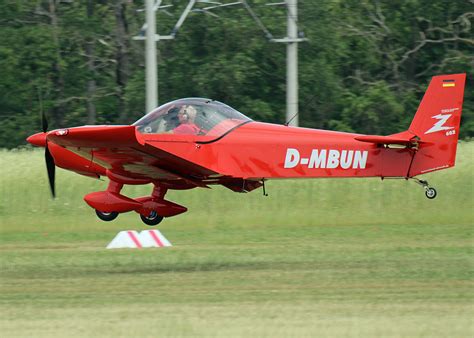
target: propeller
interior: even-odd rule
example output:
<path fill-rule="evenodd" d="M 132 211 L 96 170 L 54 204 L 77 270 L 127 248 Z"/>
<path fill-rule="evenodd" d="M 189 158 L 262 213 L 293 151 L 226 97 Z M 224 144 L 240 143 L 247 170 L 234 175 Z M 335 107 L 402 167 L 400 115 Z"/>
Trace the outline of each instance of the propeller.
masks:
<path fill-rule="evenodd" d="M 43 133 L 46 133 L 48 128 L 48 122 L 46 118 L 46 116 L 41 106 L 41 119 L 42 129 Z"/>
<path fill-rule="evenodd" d="M 45 147 L 45 158 L 48 177 L 51 193 L 53 197 L 54 199 L 55 197 L 55 164 L 54 159 L 49 150 L 48 145 L 48 141 L 46 138 Z M 45 114 L 42 108 L 41 110 L 41 117 L 42 129 L 43 133 L 46 133 L 48 128 L 48 122 Z"/>

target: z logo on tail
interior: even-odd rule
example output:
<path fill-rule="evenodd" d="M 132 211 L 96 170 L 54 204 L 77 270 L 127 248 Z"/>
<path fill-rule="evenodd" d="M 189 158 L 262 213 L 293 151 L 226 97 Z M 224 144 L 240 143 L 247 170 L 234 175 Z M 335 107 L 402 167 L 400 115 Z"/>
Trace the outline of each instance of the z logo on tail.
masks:
<path fill-rule="evenodd" d="M 432 116 L 432 118 L 440 120 L 434 124 L 429 130 L 424 133 L 425 134 L 427 134 L 439 131 L 450 130 L 455 128 L 453 127 L 444 126 L 444 125 L 447 121 L 452 115 L 453 114 L 437 114 L 439 115 Z"/>

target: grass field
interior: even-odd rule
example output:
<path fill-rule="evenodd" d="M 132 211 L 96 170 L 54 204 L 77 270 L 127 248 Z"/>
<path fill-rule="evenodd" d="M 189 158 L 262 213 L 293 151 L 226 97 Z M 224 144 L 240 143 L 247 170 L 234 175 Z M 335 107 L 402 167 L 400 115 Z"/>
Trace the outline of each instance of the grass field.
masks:
<path fill-rule="evenodd" d="M 97 220 L 93 212 L 82 200 L 83 194 L 105 188 L 106 183 L 85 178 L 60 170 L 57 174 L 57 199 L 53 202 L 49 196 L 42 151 L 26 150 L 0 153 L 0 333 L 1 337 L 20 336 L 203 336 L 218 337 L 231 336 L 410 337 L 474 337 L 473 229 L 474 219 L 474 143 L 461 143 L 456 168 L 425 176 L 438 191 L 437 199 L 429 201 L 419 185 L 401 180 L 353 179 L 327 180 L 271 181 L 267 187 L 270 197 L 263 197 L 259 191 L 240 195 L 224 189 L 171 192 L 168 198 L 189 207 L 189 213 L 164 221 L 159 228 L 173 244 L 173 248 L 133 250 L 104 250 L 107 244 L 120 229 L 146 229 L 134 213 L 122 215 L 114 222 L 107 223 Z M 128 187 L 125 193 L 136 196 L 148 193 L 150 187 Z"/>

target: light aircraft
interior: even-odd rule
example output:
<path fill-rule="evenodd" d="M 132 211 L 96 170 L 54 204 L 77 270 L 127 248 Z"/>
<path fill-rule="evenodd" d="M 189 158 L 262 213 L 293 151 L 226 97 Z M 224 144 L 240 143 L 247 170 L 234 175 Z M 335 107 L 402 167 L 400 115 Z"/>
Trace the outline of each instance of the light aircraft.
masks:
<path fill-rule="evenodd" d="M 249 192 L 265 185 L 265 180 L 288 178 L 312 178 L 369 177 L 413 179 L 423 187 L 427 198 L 435 198 L 437 193 L 425 180 L 420 180 L 416 176 L 454 166 L 461 116 L 466 74 L 454 74 L 433 77 L 408 130 L 388 136 L 368 135 L 278 125 L 254 121 L 232 108 L 218 101 L 200 98 L 180 99 L 160 106 L 131 125 L 85 126 L 47 131 L 48 124 L 43 113 L 42 118 L 43 132 L 31 136 L 26 140 L 33 145 L 45 147 L 45 156 L 51 192 L 55 196 L 55 166 L 95 178 L 106 177 L 110 180 L 106 190 L 87 194 L 84 199 L 88 205 L 95 209 L 97 216 L 104 221 L 111 221 L 121 213 L 135 211 L 147 225 L 157 225 L 166 217 L 172 217 L 187 211 L 185 207 L 165 199 L 166 192 L 171 189 L 207 188 L 212 185 L 221 185 L 237 192 Z M 151 195 L 133 199 L 120 194 L 124 185 L 151 184 L 153 188 Z"/>

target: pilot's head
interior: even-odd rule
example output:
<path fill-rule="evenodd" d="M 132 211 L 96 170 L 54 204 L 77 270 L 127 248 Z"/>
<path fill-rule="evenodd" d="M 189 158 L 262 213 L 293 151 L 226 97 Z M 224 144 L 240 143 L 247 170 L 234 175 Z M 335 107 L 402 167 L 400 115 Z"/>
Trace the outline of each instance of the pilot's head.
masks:
<path fill-rule="evenodd" d="M 180 123 L 193 123 L 195 119 L 197 111 L 196 110 L 192 105 L 186 105 L 182 106 L 178 114 L 178 116 Z"/>

